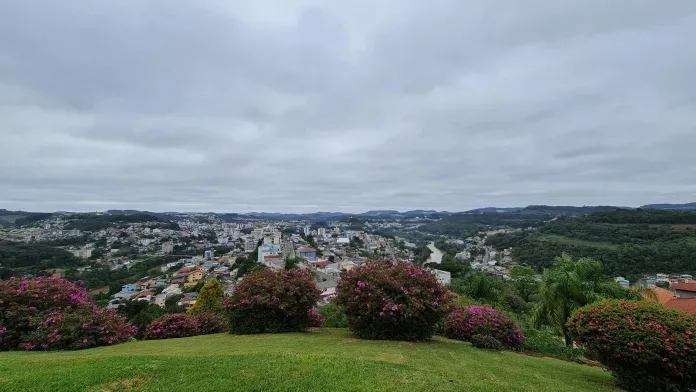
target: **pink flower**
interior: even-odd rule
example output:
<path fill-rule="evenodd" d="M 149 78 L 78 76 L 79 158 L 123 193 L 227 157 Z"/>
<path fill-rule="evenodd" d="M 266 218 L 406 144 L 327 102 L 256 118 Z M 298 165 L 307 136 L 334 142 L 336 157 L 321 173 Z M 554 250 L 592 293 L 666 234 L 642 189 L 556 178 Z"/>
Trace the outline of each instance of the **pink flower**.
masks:
<path fill-rule="evenodd" d="M 398 307 L 395 305 L 391 307 L 391 310 L 394 311 L 398 311 Z"/>

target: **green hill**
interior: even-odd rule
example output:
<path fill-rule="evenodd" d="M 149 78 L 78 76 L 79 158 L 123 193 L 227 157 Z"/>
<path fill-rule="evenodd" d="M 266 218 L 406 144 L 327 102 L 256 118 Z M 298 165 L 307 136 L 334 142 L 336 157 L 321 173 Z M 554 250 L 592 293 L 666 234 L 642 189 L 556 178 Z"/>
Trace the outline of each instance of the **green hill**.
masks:
<path fill-rule="evenodd" d="M 472 348 L 470 344 L 438 338 L 428 343 L 369 341 L 352 339 L 346 330 L 315 329 L 310 333 L 244 336 L 221 334 L 169 340 L 136 342 L 81 351 L 38 353 L 18 352 L 0 353 L 0 391 L 188 391 L 493 391 L 615 391 L 610 374 L 598 368 L 547 358 L 537 358 L 511 352 L 494 352 Z"/>

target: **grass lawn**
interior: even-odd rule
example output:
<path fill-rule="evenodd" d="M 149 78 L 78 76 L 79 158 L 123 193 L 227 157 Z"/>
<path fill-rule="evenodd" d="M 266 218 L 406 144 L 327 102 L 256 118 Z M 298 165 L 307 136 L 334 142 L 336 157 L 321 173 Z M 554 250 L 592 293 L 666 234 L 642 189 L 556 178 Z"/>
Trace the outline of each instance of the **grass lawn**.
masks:
<path fill-rule="evenodd" d="M 179 339 L 137 342 L 80 351 L 36 353 L 24 352 L 0 352 L 0 391 L 161 391 L 165 392 L 188 391 L 441 391 L 614 391 L 611 375 L 601 369 L 548 358 L 536 358 L 510 352 L 494 352 L 476 349 L 469 344 L 440 338 L 428 343 L 414 343 L 358 340 L 351 338 L 347 330 L 315 329 L 308 333 L 296 334 L 237 336 L 222 334 Z"/>
<path fill-rule="evenodd" d="M 594 247 L 613 250 L 618 249 L 618 245 L 607 242 L 596 242 L 583 240 L 574 238 L 551 234 L 545 234 L 539 237 L 540 242 L 541 241 L 558 242 L 573 245 L 583 246 Z"/>

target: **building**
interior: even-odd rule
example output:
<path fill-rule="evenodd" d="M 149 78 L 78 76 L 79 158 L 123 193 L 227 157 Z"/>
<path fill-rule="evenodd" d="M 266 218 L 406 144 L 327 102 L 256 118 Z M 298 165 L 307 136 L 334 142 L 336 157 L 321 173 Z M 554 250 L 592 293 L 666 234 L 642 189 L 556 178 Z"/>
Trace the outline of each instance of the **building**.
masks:
<path fill-rule="evenodd" d="M 121 292 L 126 293 L 134 292 L 138 290 L 138 286 L 135 284 L 125 284 L 127 285 L 123 285 L 122 288 Z"/>
<path fill-rule="evenodd" d="M 172 242 L 167 242 L 163 244 L 162 245 L 162 253 L 167 254 L 173 253 L 174 249 L 174 246 Z"/>
<path fill-rule="evenodd" d="M 674 292 L 676 297 L 679 298 L 689 299 L 690 298 L 696 298 L 696 282 L 689 282 L 687 283 L 679 283 L 671 285 L 670 287 Z"/>
<path fill-rule="evenodd" d="M 440 283 L 440 284 L 444 285 L 448 285 L 451 284 L 451 273 L 448 271 L 433 269 L 432 271 L 433 275 L 435 275 Z"/>
<path fill-rule="evenodd" d="M 205 272 L 201 270 L 194 270 L 189 273 L 187 277 L 187 283 L 193 284 L 194 285 L 196 284 L 205 277 Z"/>
<path fill-rule="evenodd" d="M 209 260 L 213 259 L 214 255 L 214 250 L 206 250 L 204 254 L 204 258 L 207 260 Z"/>
<path fill-rule="evenodd" d="M 302 247 L 298 249 L 298 251 L 299 257 L 303 258 L 309 261 L 314 261 L 316 258 L 316 250 L 312 248 L 306 247 Z"/>
<path fill-rule="evenodd" d="M 79 250 L 73 251 L 74 256 L 79 258 L 86 259 L 90 258 L 92 254 L 92 250 L 90 249 L 81 249 Z"/>
<path fill-rule="evenodd" d="M 614 279 L 616 283 L 618 283 L 623 287 L 628 287 L 630 286 L 630 282 L 626 279 L 622 277 L 617 277 Z"/>

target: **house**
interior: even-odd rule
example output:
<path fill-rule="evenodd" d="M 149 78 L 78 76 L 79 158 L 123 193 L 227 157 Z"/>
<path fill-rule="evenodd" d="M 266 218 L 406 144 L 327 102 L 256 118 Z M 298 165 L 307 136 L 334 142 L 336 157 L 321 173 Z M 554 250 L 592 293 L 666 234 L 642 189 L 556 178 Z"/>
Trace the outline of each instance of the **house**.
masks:
<path fill-rule="evenodd" d="M 191 271 L 188 275 L 187 280 L 190 283 L 196 283 L 201 280 L 205 277 L 205 271 L 199 269 Z"/>
<path fill-rule="evenodd" d="M 616 280 L 614 281 L 623 287 L 629 287 L 630 283 L 628 280 L 622 277 L 617 277 L 613 279 Z"/>
<path fill-rule="evenodd" d="M 135 284 L 125 284 L 127 285 L 123 285 L 122 288 L 121 292 L 125 293 L 134 292 L 138 290 L 140 288 Z"/>
<path fill-rule="evenodd" d="M 679 283 L 671 285 L 669 289 L 673 290 L 677 298 L 682 298 L 687 299 L 692 298 L 696 298 L 696 282 L 689 282 L 687 283 Z"/>
<path fill-rule="evenodd" d="M 150 291 L 141 291 L 135 298 L 135 300 L 142 301 L 146 301 L 150 302 L 155 294 L 154 292 Z"/>
<path fill-rule="evenodd" d="M 178 306 L 182 306 L 186 308 L 193 306 L 196 302 L 198 296 L 198 292 L 193 292 L 191 293 L 185 293 L 183 297 L 177 304 Z"/>
<path fill-rule="evenodd" d="M 316 259 L 316 250 L 312 248 L 306 247 L 302 247 L 298 249 L 299 257 L 303 258 L 309 261 L 312 261 Z"/>

